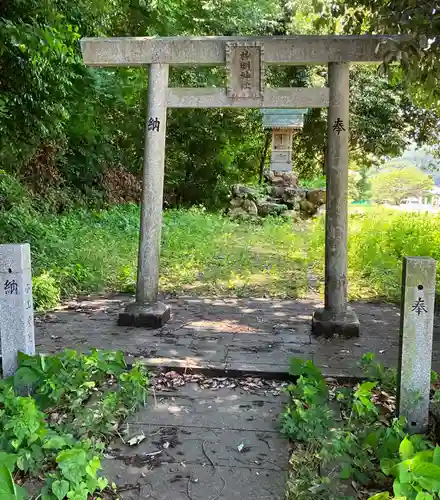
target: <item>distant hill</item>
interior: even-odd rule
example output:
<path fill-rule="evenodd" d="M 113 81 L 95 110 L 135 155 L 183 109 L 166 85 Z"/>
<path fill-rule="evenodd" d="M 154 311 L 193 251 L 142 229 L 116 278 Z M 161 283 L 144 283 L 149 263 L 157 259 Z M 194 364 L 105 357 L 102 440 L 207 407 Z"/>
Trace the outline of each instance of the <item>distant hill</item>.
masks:
<path fill-rule="evenodd" d="M 403 159 L 410 161 L 424 171 L 424 172 L 432 174 L 436 185 L 440 187 L 440 159 L 433 156 L 427 148 L 422 148 L 418 150 L 414 149 L 407 150 L 402 156 L 402 160 Z"/>
<path fill-rule="evenodd" d="M 437 187 L 440 187 L 440 158 L 436 158 L 430 151 L 428 148 L 422 148 L 418 149 L 414 148 L 410 148 L 400 157 L 391 159 L 385 163 L 381 169 L 388 168 L 399 165 L 414 165 L 418 167 L 426 173 L 431 174 Z"/>

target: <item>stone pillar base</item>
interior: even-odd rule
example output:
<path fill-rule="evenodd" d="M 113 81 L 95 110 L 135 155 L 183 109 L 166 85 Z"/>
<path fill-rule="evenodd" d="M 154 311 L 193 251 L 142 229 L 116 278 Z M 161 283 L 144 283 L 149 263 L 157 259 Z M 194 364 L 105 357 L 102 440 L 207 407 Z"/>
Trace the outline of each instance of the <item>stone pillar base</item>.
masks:
<path fill-rule="evenodd" d="M 323 336 L 329 338 L 338 335 L 348 338 L 354 337 L 358 337 L 360 326 L 358 318 L 355 312 L 348 306 L 346 313 L 334 313 L 325 309 L 318 310 L 313 314 L 312 325 L 312 334 L 318 336 Z"/>
<path fill-rule="evenodd" d="M 126 326 L 143 327 L 155 329 L 163 327 L 170 318 L 171 310 L 169 306 L 161 302 L 157 302 L 153 304 L 140 304 L 136 302 L 128 304 L 123 313 L 119 313 L 118 322 L 118 326 Z"/>

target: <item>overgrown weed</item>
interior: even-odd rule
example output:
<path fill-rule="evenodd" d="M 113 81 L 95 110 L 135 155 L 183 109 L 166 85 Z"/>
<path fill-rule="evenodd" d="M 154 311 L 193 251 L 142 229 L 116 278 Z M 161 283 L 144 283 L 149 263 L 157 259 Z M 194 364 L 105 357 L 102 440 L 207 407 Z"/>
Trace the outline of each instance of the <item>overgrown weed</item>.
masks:
<path fill-rule="evenodd" d="M 19 353 L 19 368 L 14 376 L 0 381 L 0 498 L 14 500 L 30 498 L 25 488 L 29 484 L 35 484 L 39 490 L 37 498 L 44 500 L 86 500 L 90 498 L 100 498 L 99 492 L 108 487 L 108 480 L 99 473 L 105 447 L 118 432 L 119 426 L 126 416 L 146 403 L 149 380 L 148 374 L 143 366 L 136 364 L 129 370 L 122 353 L 93 350 L 88 354 L 67 350 L 59 354 L 48 356 L 41 355 L 29 356 Z M 29 396 L 22 395 L 31 392 Z"/>
<path fill-rule="evenodd" d="M 165 211 L 162 244 L 160 289 L 166 293 L 201 295 L 258 296 L 263 297 L 294 298 L 304 295 L 307 290 L 307 270 L 310 266 L 318 278 L 324 276 L 324 217 L 296 225 L 282 218 L 268 218 L 257 223 L 248 221 L 236 222 L 221 214 L 207 212 L 202 206 L 186 210 Z M 139 208 L 131 203 L 102 211 L 77 210 L 65 215 L 46 215 L 34 212 L 29 207 L 17 206 L 0 214 L 1 242 L 30 242 L 32 251 L 34 283 L 34 299 L 37 310 L 46 310 L 56 306 L 60 298 L 106 291 L 134 292 L 139 228 Z M 406 255 L 424 255 L 440 259 L 440 217 L 427 214 L 409 214 L 373 207 L 350 213 L 349 238 L 349 293 L 351 299 L 379 299 L 389 301 L 399 301 L 402 257 Z"/>
<path fill-rule="evenodd" d="M 294 447 L 290 461 L 291 469 L 285 496 L 289 500 L 299 500 L 313 497 L 322 500 L 358 499 L 383 500 L 392 498 L 409 500 L 434 499 L 440 490 L 440 449 L 436 444 L 436 437 L 406 434 L 406 423 L 403 417 L 396 417 L 396 374 L 394 370 L 388 370 L 375 360 L 374 355 L 366 354 L 359 363 L 367 380 L 354 385 L 329 383 L 311 361 L 292 360 L 290 373 L 297 380 L 287 387 L 289 401 L 281 417 L 281 432 L 292 441 Z M 432 380 L 435 384 L 438 378 L 433 372 Z"/>

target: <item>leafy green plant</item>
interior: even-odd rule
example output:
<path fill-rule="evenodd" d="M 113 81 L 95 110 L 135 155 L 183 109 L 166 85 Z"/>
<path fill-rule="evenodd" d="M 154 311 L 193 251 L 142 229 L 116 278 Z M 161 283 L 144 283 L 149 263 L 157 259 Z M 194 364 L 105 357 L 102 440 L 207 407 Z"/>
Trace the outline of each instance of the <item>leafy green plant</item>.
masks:
<path fill-rule="evenodd" d="M 385 368 L 384 365 L 376 361 L 376 355 L 373 353 L 366 353 L 360 358 L 359 365 L 362 370 L 365 377 L 376 382 L 385 391 L 395 392 L 397 381 L 397 374 L 395 369 Z"/>
<path fill-rule="evenodd" d="M 20 365 L 14 377 L 0 381 L 0 463 L 8 470 L 0 469 L 0 491 L 14 496 L 1 498 L 23 499 L 23 490 L 11 480 L 14 476 L 21 478 L 30 476 L 44 480 L 40 496 L 44 500 L 86 500 L 107 487 L 107 480 L 100 476 L 101 458 L 106 444 L 116 432 L 122 420 L 139 406 L 146 403 L 148 376 L 144 368 L 138 364 L 129 370 L 121 353 L 93 350 L 88 355 L 69 350 L 53 356 L 38 355 L 34 356 L 20 355 L 19 360 Z M 16 389 L 21 393 L 32 388 L 32 394 L 26 397 L 17 395 Z"/>
<path fill-rule="evenodd" d="M 18 205 L 22 207 L 31 207 L 31 198 L 30 193 L 22 183 L 15 177 L 2 171 L 0 174 L 0 206 L 2 210 L 9 210 Z"/>
<path fill-rule="evenodd" d="M 421 461 L 435 463 L 440 452 L 434 450 L 431 442 L 422 436 L 405 437 L 405 422 L 403 418 L 396 418 L 388 407 L 394 400 L 395 388 L 392 384 L 396 374 L 374 361 L 374 356 L 369 354 L 360 361 L 369 378 L 378 375 L 380 380 L 369 380 L 353 385 L 328 385 L 320 372 L 311 361 L 292 360 L 290 374 L 298 379 L 287 387 L 289 401 L 281 418 L 281 432 L 294 443 L 294 451 L 291 460 L 293 471 L 287 489 L 289 499 L 307 499 L 311 493 L 320 500 L 331 500 L 350 497 L 345 494 L 348 485 L 355 484 L 364 491 L 372 488 L 388 490 L 390 485 L 388 475 L 395 476 L 394 491 L 396 498 L 414 499 L 435 497 L 436 491 L 428 489 L 437 487 L 437 478 L 432 475 L 433 482 L 428 486 L 427 477 L 438 469 L 423 465 L 416 475 L 408 476 L 408 470 Z M 390 498 L 389 493 L 385 492 L 373 499 Z M 380 405 L 381 398 L 386 397 L 386 406 Z M 304 462 L 308 463 L 307 471 L 303 470 Z M 421 473 L 426 469 L 426 477 Z M 385 386 L 390 393 L 384 392 Z"/>
<path fill-rule="evenodd" d="M 327 404 L 328 392 L 327 386 L 321 373 L 316 368 L 311 361 L 304 361 L 297 359 L 292 359 L 289 374 L 298 377 L 296 383 L 289 385 L 286 390 L 290 397 L 290 401 L 285 410 L 281 416 L 281 432 L 292 440 L 301 441 L 310 441 L 319 440 L 328 435 L 332 426 L 335 424 L 331 410 Z"/>
<path fill-rule="evenodd" d="M 14 483 L 11 471 L 3 462 L 0 466 L 0 498 L 7 500 L 24 500 L 25 496 L 25 490 L 19 486 Z"/>
<path fill-rule="evenodd" d="M 32 282 L 32 290 L 34 302 L 34 307 L 36 311 L 46 311 L 54 308 L 60 304 L 60 290 L 59 285 L 54 278 L 48 272 L 44 272 L 37 276 L 33 277 Z"/>
<path fill-rule="evenodd" d="M 389 475 L 394 477 L 393 488 L 395 499 L 404 498 L 408 500 L 425 500 L 437 498 L 440 491 L 440 447 L 436 446 L 432 449 L 417 451 L 411 440 L 405 437 L 400 444 L 399 449 L 399 459 L 385 459 L 381 461 L 381 468 L 384 474 Z M 383 500 L 391 498 L 389 492 L 384 492 L 370 497 L 370 500 Z"/>
<path fill-rule="evenodd" d="M 72 447 L 61 450 L 57 455 L 56 460 L 58 472 L 49 475 L 46 480 L 46 485 L 41 492 L 48 500 L 54 498 L 61 500 L 66 497 L 73 500 L 87 500 L 89 495 L 107 488 L 108 480 L 96 474 L 101 467 L 101 462 L 99 456 L 95 455 L 97 449 L 93 449 L 90 442 L 83 441 Z"/>
<path fill-rule="evenodd" d="M 355 390 L 353 394 L 352 411 L 352 416 L 366 420 L 375 419 L 379 413 L 376 405 L 372 401 L 372 391 L 376 386 L 377 382 L 364 382 L 358 386 Z"/>

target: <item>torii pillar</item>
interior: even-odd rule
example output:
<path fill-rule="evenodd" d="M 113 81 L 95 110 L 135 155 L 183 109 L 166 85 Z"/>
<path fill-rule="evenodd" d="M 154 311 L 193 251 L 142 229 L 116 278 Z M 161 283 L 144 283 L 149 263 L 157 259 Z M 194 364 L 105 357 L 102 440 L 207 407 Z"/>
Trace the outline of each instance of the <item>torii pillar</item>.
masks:
<path fill-rule="evenodd" d="M 359 336 L 359 321 L 355 313 L 347 304 L 347 257 L 348 235 L 347 231 L 348 201 L 348 165 L 349 143 L 349 64 L 345 62 L 339 63 L 331 62 L 328 66 L 328 81 L 330 92 L 327 129 L 328 135 L 328 142 L 326 168 L 326 175 L 327 183 L 326 190 L 325 265 L 325 298 L 324 309 L 318 310 L 313 315 L 312 330 L 314 334 L 330 337 L 336 334 L 346 337 Z"/>
<path fill-rule="evenodd" d="M 141 208 L 136 297 L 135 302 L 128 304 L 124 311 L 119 314 L 118 325 L 123 326 L 136 326 L 154 328 L 161 328 L 170 318 L 171 311 L 168 305 L 158 300 L 159 273 L 162 221 L 166 128 L 168 88 L 169 65 L 154 63 L 149 65 L 148 100 L 145 133 L 143 184 Z"/>

